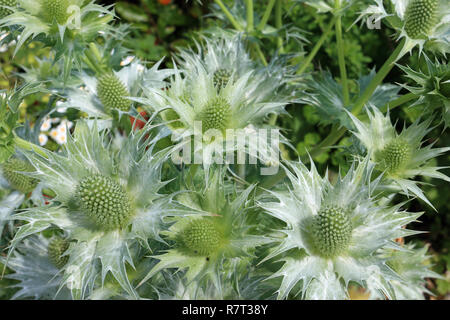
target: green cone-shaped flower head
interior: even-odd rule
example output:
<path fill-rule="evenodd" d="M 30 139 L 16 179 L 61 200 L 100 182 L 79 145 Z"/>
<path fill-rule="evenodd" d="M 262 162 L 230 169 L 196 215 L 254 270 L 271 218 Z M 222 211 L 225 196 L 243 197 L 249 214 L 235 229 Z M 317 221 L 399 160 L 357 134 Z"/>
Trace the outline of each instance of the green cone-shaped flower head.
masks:
<path fill-rule="evenodd" d="M 131 102 L 124 97 L 131 96 L 127 88 L 115 74 L 111 73 L 106 73 L 98 78 L 97 88 L 97 92 L 98 96 L 106 111 L 110 113 L 113 109 L 117 109 L 121 111 L 128 111 L 130 108 Z"/>
<path fill-rule="evenodd" d="M 318 254 L 324 257 L 333 257 L 343 252 L 348 246 L 352 230 L 351 224 L 348 213 L 343 208 L 331 206 L 324 206 L 313 219 L 313 242 Z"/>
<path fill-rule="evenodd" d="M 220 246 L 222 238 L 221 233 L 218 229 L 216 225 L 211 221 L 206 219 L 196 219 L 186 226 L 181 235 L 182 244 L 189 253 L 197 255 L 206 256 L 213 254 Z"/>
<path fill-rule="evenodd" d="M 13 7 L 17 5 L 17 0 L 0 0 L 0 19 L 12 13 L 12 11 L 11 10 L 4 7 L 2 6 L 6 6 Z"/>
<path fill-rule="evenodd" d="M 68 261 L 69 257 L 68 255 L 64 255 L 64 254 L 69 247 L 69 241 L 59 236 L 57 236 L 52 239 L 49 243 L 48 248 L 48 255 L 50 260 L 56 267 L 60 269 L 66 265 Z"/>
<path fill-rule="evenodd" d="M 394 173 L 398 170 L 402 168 L 410 161 L 412 149 L 408 142 L 400 138 L 396 138 L 386 145 L 384 149 L 380 151 L 379 156 L 379 163 L 383 170 L 385 170 L 389 173 Z"/>
<path fill-rule="evenodd" d="M 83 179 L 79 184 L 76 191 L 76 196 L 82 209 L 85 213 L 95 224 L 99 228 L 105 230 L 112 230 L 122 228 L 126 226 L 131 215 L 131 211 L 130 200 L 126 192 L 122 186 L 108 177 L 98 175 L 89 176 Z"/>
<path fill-rule="evenodd" d="M 405 30 L 408 36 L 413 39 L 417 39 L 422 36 L 427 35 L 436 24 L 437 22 L 437 16 L 438 0 L 411 0 L 406 10 L 405 19 Z"/>
<path fill-rule="evenodd" d="M 55 21 L 59 24 L 65 24 L 69 16 L 67 11 L 69 6 L 69 0 L 43 0 L 42 5 L 42 14 L 45 20 L 49 23 Z"/>
<path fill-rule="evenodd" d="M 23 172 L 34 172 L 35 170 L 31 164 L 25 160 L 13 157 L 4 163 L 3 168 L 3 173 L 6 179 L 10 183 L 11 187 L 23 193 L 27 193 L 32 191 L 36 186 L 39 181 L 22 173 Z"/>
<path fill-rule="evenodd" d="M 203 110 L 199 116 L 199 118 L 202 122 L 202 128 L 204 132 L 208 131 L 210 129 L 215 129 L 223 131 L 227 128 L 230 121 L 232 113 L 230 104 L 226 100 L 222 98 L 218 97 L 210 102 Z"/>
<path fill-rule="evenodd" d="M 230 71 L 226 69 L 222 68 L 217 70 L 216 70 L 213 75 L 213 78 L 214 86 L 220 89 L 226 86 L 230 80 L 232 75 Z"/>

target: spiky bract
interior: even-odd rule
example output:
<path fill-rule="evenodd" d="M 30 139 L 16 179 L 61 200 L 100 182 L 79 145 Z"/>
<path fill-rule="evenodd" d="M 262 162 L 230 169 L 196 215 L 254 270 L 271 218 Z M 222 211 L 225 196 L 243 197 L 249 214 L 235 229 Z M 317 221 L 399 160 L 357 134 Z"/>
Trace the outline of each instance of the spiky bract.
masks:
<path fill-rule="evenodd" d="M 8 259 L 5 257 L 0 257 L 0 261 L 6 265 L 11 271 L 11 273 L 6 274 L 4 278 L 18 281 L 12 286 L 18 289 L 11 298 L 14 299 L 46 299 L 50 300 L 55 299 L 70 299 L 69 289 L 60 287 L 61 277 L 59 270 L 49 258 L 48 253 L 49 239 L 45 238 L 42 234 L 30 236 L 19 244 L 16 250 L 12 253 Z"/>

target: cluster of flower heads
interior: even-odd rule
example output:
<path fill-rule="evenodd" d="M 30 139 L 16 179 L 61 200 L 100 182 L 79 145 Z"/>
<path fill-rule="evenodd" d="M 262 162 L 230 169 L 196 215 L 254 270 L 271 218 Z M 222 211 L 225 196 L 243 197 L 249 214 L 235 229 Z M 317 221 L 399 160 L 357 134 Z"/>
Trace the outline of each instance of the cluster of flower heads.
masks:
<path fill-rule="evenodd" d="M 0 192 L 0 232 L 7 225 L 14 233 L 6 256 L 0 260 L 11 271 L 4 277 L 15 281 L 16 292 L 13 298 L 64 299 L 150 298 L 155 299 L 348 299 L 350 286 L 361 286 L 374 299 L 421 299 L 426 292 L 425 277 L 440 277 L 427 266 L 427 249 L 398 243 L 396 239 L 420 233 L 404 228 L 422 215 L 403 210 L 404 203 L 392 204 L 392 195 L 398 193 L 419 198 L 432 206 L 414 178 L 421 176 L 450 180 L 428 161 L 450 150 L 422 144 L 425 135 L 430 132 L 431 119 L 415 122 L 398 134 L 389 116 L 378 109 L 397 96 L 400 87 L 380 85 L 367 105 L 368 122 L 348 113 L 337 83 L 327 75 L 309 87 L 315 92 L 305 97 L 303 83 L 286 55 L 277 56 L 264 66 L 251 59 L 243 33 L 225 33 L 220 36 L 204 36 L 194 49 L 179 50 L 172 69 L 160 69 L 162 60 L 150 68 L 143 62 L 103 45 L 90 44 L 79 59 L 81 69 L 71 71 L 64 87 L 57 80 L 59 72 L 46 72 L 50 66 L 41 60 L 39 70 L 28 70 L 22 77 L 31 82 L 47 76 L 47 90 L 57 97 L 56 108 L 77 110 L 83 118 L 74 123 L 63 120 L 54 130 L 48 117 L 37 123 L 38 145 L 28 148 L 18 144 L 14 153 L 1 165 Z M 196 122 L 202 123 L 202 144 L 192 152 L 210 156 L 222 145 L 224 153 L 243 151 L 251 155 L 262 146 L 249 139 L 244 146 L 233 143 L 239 135 L 276 127 L 267 121 L 269 116 L 284 114 L 286 105 L 306 101 L 333 115 L 327 121 L 338 119 L 352 130 L 365 149 L 345 173 L 320 175 L 313 162 L 309 167 L 299 161 L 283 161 L 281 170 L 287 175 L 286 181 L 270 191 L 237 178 L 229 165 L 173 164 L 169 158 L 196 134 Z M 92 1 L 58 0 L 20 1 L 0 0 L 0 26 L 18 26 L 13 32 L 22 32 L 17 48 L 30 38 L 41 34 L 57 42 L 67 36 L 75 42 L 92 38 L 99 30 L 104 31 L 112 13 Z M 440 1 L 392 1 L 402 23 L 401 35 L 418 42 L 425 36 L 439 40 Z M 429 74 L 420 74 L 407 67 L 403 69 L 421 87 L 404 87 L 425 99 L 436 96 L 448 105 L 446 68 L 438 63 L 434 69 L 429 62 Z M 126 133 L 115 129 L 126 119 L 142 119 L 141 114 L 152 115 L 148 123 Z M 46 132 L 62 146 L 57 152 L 44 149 Z M 365 14 L 388 11 L 378 0 L 378 8 L 371 6 Z M 12 97 L 2 98 L 2 106 L 12 102 Z M 58 60 L 51 68 L 63 68 Z M 321 0 L 322 9 L 326 11 L 327 3 Z M 177 137 L 168 143 L 168 134 Z M 358 82 L 362 88 L 367 79 Z M 290 144 L 283 136 L 280 142 Z"/>

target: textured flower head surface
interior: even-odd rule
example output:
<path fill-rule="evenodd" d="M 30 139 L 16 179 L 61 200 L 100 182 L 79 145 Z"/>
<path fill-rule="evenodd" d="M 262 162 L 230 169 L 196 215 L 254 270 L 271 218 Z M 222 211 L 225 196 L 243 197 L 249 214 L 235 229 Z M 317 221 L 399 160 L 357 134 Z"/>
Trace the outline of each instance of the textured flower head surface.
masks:
<path fill-rule="evenodd" d="M 388 183 L 389 187 L 403 192 L 407 195 L 412 194 L 418 197 L 433 207 L 417 184 L 418 182 L 412 179 L 417 176 L 421 176 L 442 179 L 446 181 L 450 181 L 449 177 L 438 171 L 443 168 L 429 165 L 428 161 L 450 150 L 450 147 L 438 148 L 432 148 L 434 143 L 422 147 L 424 137 L 431 130 L 430 125 L 432 118 L 420 122 L 420 118 L 407 128 L 404 128 L 399 135 L 390 120 L 389 112 L 385 115 L 378 109 L 373 106 L 367 109 L 369 120 L 366 124 L 362 122 L 351 114 L 350 115 L 356 127 L 355 135 L 366 148 L 369 155 L 376 164 L 377 170 L 384 172 L 384 181 Z"/>
<path fill-rule="evenodd" d="M 418 96 L 418 97 L 414 105 L 425 104 L 427 113 L 431 113 L 438 108 L 442 110 L 444 122 L 446 127 L 450 127 L 450 67 L 448 63 L 442 63 L 436 58 L 434 62 L 425 55 L 423 56 L 427 65 L 425 69 L 416 71 L 409 67 L 399 65 L 399 68 L 405 72 L 405 76 L 412 80 L 415 85 L 403 85 L 404 88 Z"/>
<path fill-rule="evenodd" d="M 64 37 L 76 38 L 79 40 L 89 41 L 98 35 L 100 31 L 108 30 L 107 24 L 113 19 L 113 13 L 108 8 L 95 4 L 94 1 L 84 0 L 17 0 L 17 6 L 7 8 L 12 12 L 1 19 L 0 20 L 0 27 L 15 26 L 19 27 L 20 32 L 15 51 L 16 53 L 29 38 L 34 38 L 41 34 L 45 35 L 48 40 L 64 42 Z"/>
<path fill-rule="evenodd" d="M 232 52 L 227 60 L 238 65 L 244 61 L 248 61 L 248 56 L 241 48 L 240 39 L 236 38 L 230 43 L 222 39 L 214 40 L 208 40 L 200 55 L 185 50 L 180 56 L 183 61 L 181 65 L 189 70 L 180 69 L 171 80 L 167 89 L 163 91 L 150 88 L 143 89 L 146 98 L 138 100 L 142 104 L 150 107 L 155 111 L 162 113 L 162 117 L 175 134 L 176 148 L 180 148 L 187 143 L 191 143 L 188 137 L 203 136 L 203 142 L 194 152 L 198 154 L 203 152 L 204 159 L 211 159 L 213 154 L 219 147 L 224 151 L 230 152 L 238 150 L 237 142 L 238 138 L 246 134 L 255 134 L 257 129 L 264 128 L 269 129 L 273 127 L 263 124 L 267 114 L 280 114 L 285 112 L 284 108 L 295 96 L 287 94 L 288 83 L 294 79 L 290 68 L 283 66 L 282 59 L 276 59 L 266 67 L 250 68 L 250 61 L 243 64 L 249 68 L 242 70 L 217 68 L 219 62 L 213 60 L 227 52 Z M 248 153 L 259 148 L 247 140 L 243 147 Z M 224 67 L 231 68 L 227 62 Z M 201 122 L 201 129 L 197 126 Z"/>
<path fill-rule="evenodd" d="M 431 295 L 433 294 L 425 288 L 426 278 L 441 278 L 440 275 L 430 270 L 431 266 L 427 263 L 430 257 L 427 254 L 427 247 L 416 248 L 415 244 L 408 244 L 404 246 L 403 250 L 385 250 L 380 254 L 387 259 L 387 265 L 400 276 L 401 280 L 394 280 L 390 282 L 395 292 L 396 298 L 400 300 L 424 300 L 424 293 Z"/>
<path fill-rule="evenodd" d="M 189 191 L 182 194 L 176 199 L 182 204 L 198 214 L 188 217 L 175 218 L 174 222 L 168 231 L 162 232 L 166 239 L 174 245 L 166 253 L 153 257 L 160 260 L 140 283 L 143 283 L 157 274 L 162 270 L 172 268 L 187 272 L 184 277 L 188 284 L 196 288 L 213 286 L 216 298 L 229 294 L 232 287 L 231 283 L 237 283 L 240 275 L 245 276 L 248 272 L 243 272 L 249 265 L 249 260 L 252 256 L 256 247 L 266 242 L 267 238 L 249 233 L 250 226 L 247 222 L 247 218 L 253 185 L 239 193 L 223 180 L 223 170 L 219 170 L 208 176 L 207 180 L 201 179 L 201 189 L 192 185 Z"/>
<path fill-rule="evenodd" d="M 106 143 L 104 135 L 100 134 L 95 126 L 91 128 L 85 122 L 79 121 L 76 126 L 73 136 L 69 135 L 62 153 L 54 153 L 41 148 L 42 156 L 32 152 L 25 152 L 36 170 L 32 175 L 41 180 L 45 187 L 53 191 L 55 195 L 48 205 L 28 208 L 14 215 L 14 219 L 28 222 L 20 227 L 11 243 L 10 255 L 23 239 L 32 234 L 54 227 L 61 229 L 67 236 L 71 246 L 67 249 L 67 263 L 60 265 L 62 277 L 61 287 L 67 286 L 71 291 L 74 298 L 85 298 L 97 284 L 102 285 L 109 272 L 130 297 L 136 298 L 137 294 L 127 278 L 126 263 L 133 267 L 132 249 L 139 245 L 149 249 L 148 239 L 160 239 L 158 235 L 163 217 L 176 212 L 167 208 L 170 198 L 158 194 L 158 190 L 166 184 L 160 181 L 160 166 L 167 156 L 165 151 L 154 153 L 152 148 L 159 138 L 145 139 L 148 129 L 132 135 L 122 140 L 122 148 L 118 151 Z"/>
<path fill-rule="evenodd" d="M 70 299 L 70 292 L 65 288 L 60 291 L 60 286 L 61 276 L 59 268 L 52 261 L 49 255 L 49 246 L 52 240 L 46 239 L 42 234 L 30 236 L 18 245 L 16 249 L 9 259 L 0 256 L 0 261 L 9 267 L 13 272 L 4 276 L 7 279 L 11 279 L 19 281 L 11 287 L 18 288 L 17 292 L 13 295 L 12 299 L 29 299 L 31 298 L 40 300 L 45 299 Z"/>
<path fill-rule="evenodd" d="M 83 84 L 77 88 L 71 88 L 67 90 L 67 99 L 62 106 L 70 108 L 74 108 L 86 113 L 89 118 L 95 118 L 99 129 L 107 128 L 111 127 L 115 113 L 121 115 L 125 113 L 131 114 L 135 103 L 127 98 L 134 96 L 135 97 L 140 95 L 142 86 L 148 85 L 155 89 L 160 89 L 165 86 L 164 79 L 174 73 L 168 69 L 164 69 L 158 70 L 162 60 L 161 60 L 148 70 L 138 61 L 134 61 L 129 65 L 116 72 L 115 71 L 107 72 L 93 76 L 83 73 L 80 77 Z"/>
<path fill-rule="evenodd" d="M 391 0 L 387 1 L 379 0 L 373 0 L 375 3 L 363 10 L 358 20 L 366 16 L 373 15 L 377 15 L 377 19 L 385 19 L 389 25 L 399 32 L 399 38 L 406 38 L 406 44 L 403 49 L 403 53 L 408 53 L 414 46 L 419 45 L 421 51 L 425 44 L 433 51 L 438 51 L 445 54 L 450 52 L 450 36 L 449 32 L 450 22 L 450 8 L 446 0 Z"/>
<path fill-rule="evenodd" d="M 350 282 L 355 282 L 373 292 L 379 292 L 390 299 L 395 299 L 395 293 L 389 283 L 391 279 L 399 279 L 398 275 L 386 266 L 385 260 L 377 257 L 376 252 L 381 248 L 396 248 L 395 238 L 407 236 L 416 232 L 401 228 L 416 219 L 422 214 L 399 211 L 400 205 L 389 207 L 377 204 L 377 199 L 371 194 L 379 180 L 370 181 L 373 165 L 366 159 L 357 165 L 353 165 L 345 177 L 339 177 L 333 186 L 326 177 L 320 177 L 314 165 L 308 170 L 302 163 L 290 162 L 288 168 L 292 170 L 287 172 L 291 185 L 287 191 L 269 192 L 270 196 L 259 201 L 259 205 L 270 215 L 286 223 L 286 229 L 280 230 L 283 235 L 278 246 L 264 260 L 283 254 L 278 260 L 285 262 L 282 267 L 269 278 L 283 277 L 278 293 L 278 299 L 284 299 L 290 294 L 294 296 L 301 292 L 301 297 L 308 299 L 348 299 L 347 287 Z"/>

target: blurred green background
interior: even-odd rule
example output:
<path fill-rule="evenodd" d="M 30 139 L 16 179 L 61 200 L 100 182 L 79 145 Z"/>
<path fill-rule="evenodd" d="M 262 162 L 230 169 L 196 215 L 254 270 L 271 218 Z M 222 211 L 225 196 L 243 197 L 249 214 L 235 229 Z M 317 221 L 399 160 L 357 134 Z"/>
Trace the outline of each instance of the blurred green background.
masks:
<path fill-rule="evenodd" d="M 142 60 L 153 62 L 166 56 L 165 62 L 170 66 L 171 58 L 177 47 L 191 46 L 193 37 L 197 31 L 217 26 L 230 27 L 225 20 L 217 19 L 210 13 L 214 12 L 214 1 L 202 0 L 201 6 L 197 1 L 170 0 L 103 1 L 103 4 L 115 4 L 115 9 L 121 23 L 131 24 L 130 33 L 123 44 Z M 449 199 L 450 185 L 440 180 L 427 181 L 423 187 L 427 196 L 436 208 L 436 212 L 419 200 L 411 200 L 406 206 L 413 211 L 425 211 L 420 223 L 412 228 L 430 232 L 416 237 L 412 240 L 430 245 L 431 258 L 430 263 L 434 264 L 434 270 L 447 278 L 429 282 L 429 288 L 435 295 L 432 299 L 450 298 L 450 203 Z M 380 68 L 395 46 L 392 36 L 392 31 L 385 27 L 378 30 L 369 30 L 365 26 L 355 25 L 344 33 L 347 66 L 350 79 L 355 79 L 369 72 L 373 67 Z M 292 6 L 292 2 L 285 0 L 284 5 L 284 35 L 288 37 L 285 43 L 285 52 L 309 51 L 321 35 L 330 18 L 328 14 L 317 14 L 314 9 L 303 5 Z M 290 115 L 278 118 L 278 125 L 285 129 L 285 134 L 296 148 L 299 155 L 304 155 L 308 149 L 319 143 L 329 133 L 330 127 L 319 126 L 320 118 L 312 106 L 292 105 L 288 109 Z M 18 80 L 15 73 L 22 70 L 22 66 L 30 67 L 36 64 L 36 58 L 47 55 L 35 42 L 28 50 L 22 50 L 12 60 L 12 48 L 0 48 L 0 89 L 11 88 Z M 352 139 L 348 137 L 341 140 L 338 147 L 327 152 L 314 159 L 322 173 L 327 168 L 337 171 L 338 166 L 348 167 L 349 160 L 346 150 L 352 143 Z M 322 47 L 314 60 L 313 67 L 317 70 L 328 70 L 335 75 L 339 74 L 335 39 L 331 36 Z M 24 119 L 34 119 L 45 108 L 49 97 L 41 95 L 28 98 L 21 110 Z M 421 114 L 421 106 L 413 107 L 404 106 L 393 110 L 393 118 L 398 120 L 399 128 L 414 121 Z M 436 147 L 450 146 L 450 136 L 440 123 L 435 123 L 437 127 L 429 134 L 430 143 L 437 139 Z M 268 36 L 262 40 L 264 52 L 267 58 L 276 51 L 276 40 Z M 392 83 L 404 83 L 408 81 L 398 68 L 394 68 L 385 81 Z M 343 25 L 349 27 L 359 15 L 356 7 L 343 20 Z M 417 55 L 405 56 L 400 62 L 405 65 L 420 62 Z M 266 0 L 257 0 L 255 4 L 255 10 L 260 13 L 264 12 Z M 436 160 L 440 166 L 444 166 L 450 163 L 450 155 L 445 155 Z M 298 41 L 291 35 L 298 30 L 308 42 Z M 292 159 L 296 158 L 294 151 L 285 154 Z M 450 176 L 450 169 L 442 171 Z M 274 25 L 273 16 L 268 24 Z"/>

